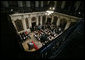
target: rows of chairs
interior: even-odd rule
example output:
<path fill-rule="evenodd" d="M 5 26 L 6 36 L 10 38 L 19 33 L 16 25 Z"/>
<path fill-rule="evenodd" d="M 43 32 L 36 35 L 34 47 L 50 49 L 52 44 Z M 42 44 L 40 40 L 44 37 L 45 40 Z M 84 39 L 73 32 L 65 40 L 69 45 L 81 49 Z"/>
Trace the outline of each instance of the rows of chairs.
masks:
<path fill-rule="evenodd" d="M 56 26 L 57 25 L 49 24 L 44 24 L 46 25 L 42 25 L 41 28 L 34 31 L 34 37 L 38 40 L 44 43 L 48 43 L 47 42 L 52 40 L 53 39 L 61 32 L 62 32 L 62 29 Z"/>

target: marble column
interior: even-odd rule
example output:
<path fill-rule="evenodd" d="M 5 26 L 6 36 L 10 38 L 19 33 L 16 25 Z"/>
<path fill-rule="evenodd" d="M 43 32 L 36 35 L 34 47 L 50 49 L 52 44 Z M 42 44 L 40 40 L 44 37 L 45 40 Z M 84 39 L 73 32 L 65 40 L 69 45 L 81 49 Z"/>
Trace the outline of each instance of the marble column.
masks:
<path fill-rule="evenodd" d="M 36 17 L 36 25 L 38 25 L 39 24 L 38 17 Z"/>
<path fill-rule="evenodd" d="M 27 29 L 25 19 L 23 16 L 22 20 L 23 24 L 22 22 L 23 26 L 25 32 Z"/>
<path fill-rule="evenodd" d="M 29 21 L 30 23 L 29 18 L 28 16 L 28 24 L 30 29 L 30 26 L 29 23 L 30 25 Z"/>
<path fill-rule="evenodd" d="M 52 18 L 51 23 L 53 23 L 54 17 L 53 15 Z"/>
<path fill-rule="evenodd" d="M 32 17 L 29 17 L 29 28 L 33 27 L 32 26 L 32 22 L 31 21 Z"/>
<path fill-rule="evenodd" d="M 40 16 L 40 25 L 42 25 L 42 16 Z"/>
<path fill-rule="evenodd" d="M 47 21 L 47 17 L 46 15 L 45 24 Z"/>
<path fill-rule="evenodd" d="M 64 1 L 62 1 L 61 9 L 63 9 L 65 5 L 66 2 Z"/>
<path fill-rule="evenodd" d="M 59 26 L 60 24 L 60 18 L 58 16 L 57 24 L 55 25 Z"/>
<path fill-rule="evenodd" d="M 71 23 L 70 19 L 69 22 L 68 20 L 64 30 L 68 29 Z"/>
<path fill-rule="evenodd" d="M 28 33 L 32 31 L 30 29 L 31 25 L 30 16 L 29 18 L 28 16 L 28 22 L 29 28 L 27 29 Z"/>

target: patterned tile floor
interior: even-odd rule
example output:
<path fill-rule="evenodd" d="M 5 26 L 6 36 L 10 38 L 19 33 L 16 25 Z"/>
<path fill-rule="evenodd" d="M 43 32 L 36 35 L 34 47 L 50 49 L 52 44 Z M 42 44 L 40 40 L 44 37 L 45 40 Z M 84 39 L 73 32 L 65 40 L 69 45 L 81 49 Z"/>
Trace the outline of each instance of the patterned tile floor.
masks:
<path fill-rule="evenodd" d="M 37 51 L 36 50 L 34 47 L 32 50 L 29 50 L 29 48 L 27 44 L 28 43 L 34 41 L 38 48 L 41 48 L 42 47 L 42 43 L 36 39 L 33 35 L 34 33 L 33 32 L 30 34 L 31 38 L 32 39 L 28 39 L 24 42 L 22 44 L 26 52 L 27 51 L 31 51 L 29 52 L 33 51 Z"/>

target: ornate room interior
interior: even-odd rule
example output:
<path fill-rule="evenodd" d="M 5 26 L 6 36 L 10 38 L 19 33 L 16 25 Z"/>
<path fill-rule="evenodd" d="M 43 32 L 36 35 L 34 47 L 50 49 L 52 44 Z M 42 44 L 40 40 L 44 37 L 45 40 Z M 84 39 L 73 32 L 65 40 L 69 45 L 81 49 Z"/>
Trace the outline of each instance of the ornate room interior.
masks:
<path fill-rule="evenodd" d="M 43 58 L 52 59 L 63 58 L 61 59 L 68 58 L 84 58 L 84 2 L 82 1 L 1 1 L 1 8 L 0 12 L 1 18 L 0 25 L 1 23 L 1 42 L 2 56 L 9 58 L 11 57 L 18 58 L 24 58 L 31 59 L 35 58 L 38 59 Z"/>

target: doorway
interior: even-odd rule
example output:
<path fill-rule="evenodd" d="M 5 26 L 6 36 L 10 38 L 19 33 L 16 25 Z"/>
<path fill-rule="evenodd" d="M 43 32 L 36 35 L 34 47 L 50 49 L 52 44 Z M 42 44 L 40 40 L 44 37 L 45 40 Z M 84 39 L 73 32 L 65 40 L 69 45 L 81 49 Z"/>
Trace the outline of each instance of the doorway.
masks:
<path fill-rule="evenodd" d="M 51 18 L 47 18 L 47 23 L 50 24 L 51 24 Z"/>
<path fill-rule="evenodd" d="M 35 25 L 36 27 L 36 22 L 34 22 L 32 23 L 32 27 L 33 29 Z"/>
<path fill-rule="evenodd" d="M 56 25 L 58 18 L 57 16 L 54 16 L 54 19 L 52 23 L 55 25 Z"/>

